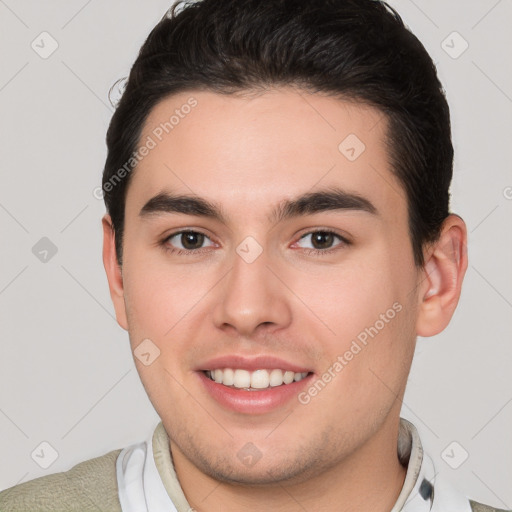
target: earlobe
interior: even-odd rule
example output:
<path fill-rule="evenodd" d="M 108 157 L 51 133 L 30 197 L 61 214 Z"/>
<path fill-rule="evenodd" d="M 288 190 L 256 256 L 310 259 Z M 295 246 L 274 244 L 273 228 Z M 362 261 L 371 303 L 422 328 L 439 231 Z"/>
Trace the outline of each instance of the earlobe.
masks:
<path fill-rule="evenodd" d="M 452 317 L 459 300 L 463 280 L 467 267 L 467 233 L 464 221 L 458 216 L 453 214 L 448 216 L 443 225 L 439 240 L 429 248 L 422 274 L 422 282 L 418 289 L 418 300 L 419 310 L 416 328 L 417 334 L 424 337 L 433 336 L 445 329 Z"/>
<path fill-rule="evenodd" d="M 122 328 L 128 330 L 126 307 L 124 299 L 124 293 L 123 278 L 120 266 L 117 261 L 117 257 L 115 245 L 115 233 L 112 226 L 112 222 L 109 215 L 106 213 L 102 219 L 103 233 L 103 262 L 107 277 L 111 297 L 115 310 L 117 321 Z"/>

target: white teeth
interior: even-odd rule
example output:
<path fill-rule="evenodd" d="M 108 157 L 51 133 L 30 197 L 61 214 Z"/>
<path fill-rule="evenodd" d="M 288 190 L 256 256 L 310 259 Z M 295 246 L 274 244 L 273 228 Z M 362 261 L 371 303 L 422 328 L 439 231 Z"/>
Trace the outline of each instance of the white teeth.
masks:
<path fill-rule="evenodd" d="M 237 369 L 234 372 L 234 378 L 233 385 L 237 388 L 246 388 L 250 387 L 251 381 L 251 375 L 247 370 Z M 222 372 L 222 370 L 216 370 L 216 372 Z"/>
<path fill-rule="evenodd" d="M 231 369 L 225 369 L 223 372 L 219 370 L 223 376 L 221 381 L 224 385 L 229 386 L 234 384 L 234 371 Z"/>
<path fill-rule="evenodd" d="M 261 369 L 251 372 L 241 369 L 236 369 L 226 368 L 224 369 L 218 369 L 207 371 L 206 375 L 217 383 L 241 389 L 265 389 L 269 387 L 276 387 L 285 384 L 290 384 L 293 382 L 297 382 L 305 378 L 309 372 L 296 373 L 291 371 L 284 371 L 280 369 Z"/>
<path fill-rule="evenodd" d="M 286 371 L 283 376 L 283 381 L 285 384 L 289 384 L 294 381 L 295 373 L 290 371 Z"/>
<path fill-rule="evenodd" d="M 251 388 L 262 389 L 269 387 L 269 374 L 267 370 L 258 370 L 251 373 Z"/>
<path fill-rule="evenodd" d="M 279 369 L 274 369 L 270 372 L 269 379 L 269 385 L 272 387 L 278 386 L 283 384 L 283 372 Z"/>

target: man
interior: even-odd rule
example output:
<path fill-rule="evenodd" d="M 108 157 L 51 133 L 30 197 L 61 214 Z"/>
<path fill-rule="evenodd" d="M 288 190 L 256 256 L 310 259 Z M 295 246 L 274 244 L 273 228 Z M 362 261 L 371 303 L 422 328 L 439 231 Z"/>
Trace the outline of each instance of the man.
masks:
<path fill-rule="evenodd" d="M 107 133 L 108 154 L 103 179 L 105 202 L 103 259 L 118 323 L 128 331 L 135 363 L 149 397 L 162 421 L 146 441 L 82 463 L 65 472 L 30 481 L 0 493 L 0 510 L 231 511 L 406 511 L 479 512 L 497 510 L 473 501 L 438 476 L 413 424 L 399 417 L 417 336 L 434 336 L 447 326 L 456 308 L 467 264 L 465 223 L 448 209 L 453 154 L 448 107 L 430 57 L 392 9 L 375 0 L 279 0 L 206 0 L 176 7 L 152 31 L 139 54 Z"/>

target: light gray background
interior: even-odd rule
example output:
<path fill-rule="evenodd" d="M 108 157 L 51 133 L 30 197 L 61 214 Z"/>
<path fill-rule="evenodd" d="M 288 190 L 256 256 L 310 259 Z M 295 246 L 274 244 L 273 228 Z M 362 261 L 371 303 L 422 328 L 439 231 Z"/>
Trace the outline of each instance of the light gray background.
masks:
<path fill-rule="evenodd" d="M 142 388 L 129 350 L 128 335 L 116 323 L 101 258 L 103 202 L 95 198 L 92 191 L 99 186 L 106 153 L 104 138 L 113 110 L 107 93 L 117 79 L 126 76 L 145 37 L 171 4 L 168 0 L 146 2 L 83 0 L 0 0 L 0 92 L 2 157 L 1 162 L 0 217 L 2 240 L 0 275 L 1 346 L 0 371 L 0 489 L 50 473 L 67 470 L 76 463 L 144 439 L 159 420 Z M 392 4 L 435 59 L 451 108 L 456 157 L 452 207 L 468 224 L 470 261 L 460 305 L 450 326 L 435 338 L 419 339 L 401 415 L 414 422 L 440 473 L 445 475 L 467 495 L 502 508 L 512 508 L 512 321 L 512 155 L 512 73 L 510 68 L 512 5 L 510 0 L 449 1 L 392 0 Z M 43 60 L 30 45 L 45 30 L 58 42 L 58 50 Z M 32 248 L 44 236 L 54 243 L 59 251 L 44 264 L 32 253 Z M 52 453 L 40 442 L 47 441 L 59 454 L 49 469 L 40 468 L 30 453 Z M 464 449 L 470 455 L 456 470 L 449 466 L 461 463 Z M 453 31 L 458 32 L 470 46 L 455 59 L 465 43 Z M 456 440 L 455 450 L 442 451 Z"/>

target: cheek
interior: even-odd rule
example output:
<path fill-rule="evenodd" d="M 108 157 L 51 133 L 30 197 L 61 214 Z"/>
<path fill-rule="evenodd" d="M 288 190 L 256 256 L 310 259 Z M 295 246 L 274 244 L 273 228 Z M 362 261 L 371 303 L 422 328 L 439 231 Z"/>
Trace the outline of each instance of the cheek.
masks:
<path fill-rule="evenodd" d="M 186 316 L 204 294 L 205 284 L 205 272 L 198 271 L 198 267 L 191 265 L 171 265 L 165 263 L 165 259 L 158 255 L 152 255 L 149 251 L 145 253 L 133 252 L 125 262 L 126 269 L 124 281 L 124 287 L 128 313 L 132 328 L 140 332 L 147 337 L 163 338 L 176 323 Z"/>
<path fill-rule="evenodd" d="M 156 278 L 155 274 L 148 270 L 139 267 L 135 272 L 130 272 L 124 284 L 127 311 L 132 332 L 140 332 L 143 336 L 151 338 L 160 336 L 163 330 L 165 325 L 169 325 L 172 320 L 171 309 L 167 301 L 171 288 L 166 278 Z M 173 292 L 177 293 L 175 287 Z"/>
<path fill-rule="evenodd" d="M 394 378 L 393 373 L 401 377 L 414 348 L 414 305 L 410 291 L 413 286 L 415 275 L 410 263 L 396 260 L 390 252 L 383 251 L 378 254 L 358 255 L 358 260 L 336 268 L 331 267 L 315 274 L 314 278 L 305 274 L 295 275 L 294 288 L 314 315 L 305 315 L 303 329 L 313 328 L 313 321 L 324 332 L 323 343 L 327 366 L 331 364 L 343 355 L 348 362 L 345 374 L 353 375 L 345 384 L 357 386 L 362 382 L 376 379 L 369 372 L 369 368 Z"/>
<path fill-rule="evenodd" d="M 311 311 L 317 315 L 335 335 L 336 339 L 343 340 L 356 336 L 366 328 L 372 326 L 379 318 L 380 314 L 385 313 L 400 297 L 400 285 L 393 278 L 393 273 L 385 259 L 376 257 L 365 261 L 361 258 L 356 262 L 347 262 L 341 265 L 330 267 L 326 266 L 321 272 L 316 272 L 314 276 L 303 274 L 293 275 L 294 289 Z M 379 261 L 379 266 L 374 265 L 374 261 Z"/>

